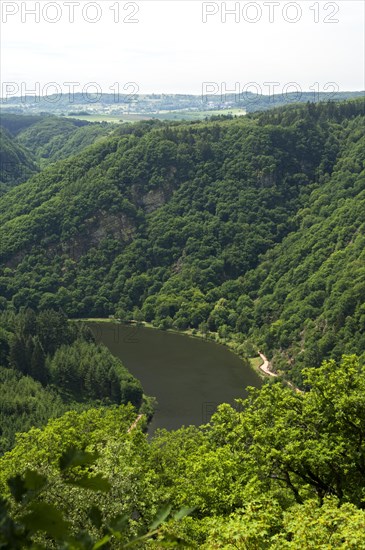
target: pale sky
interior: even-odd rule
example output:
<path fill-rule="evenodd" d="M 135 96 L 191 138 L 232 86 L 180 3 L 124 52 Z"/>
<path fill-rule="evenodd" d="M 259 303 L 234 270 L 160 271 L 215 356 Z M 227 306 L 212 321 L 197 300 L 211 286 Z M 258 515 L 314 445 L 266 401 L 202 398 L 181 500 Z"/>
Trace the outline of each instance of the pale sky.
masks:
<path fill-rule="evenodd" d="M 74 83 L 74 91 L 81 91 L 91 83 L 96 83 L 95 89 L 111 93 L 118 86 L 121 94 L 125 85 L 127 92 L 201 94 L 205 82 L 216 83 L 217 89 L 234 90 L 238 85 L 241 91 L 253 81 L 265 93 L 269 93 L 270 83 L 275 83 L 275 92 L 279 93 L 292 81 L 303 91 L 317 88 L 332 91 L 331 82 L 341 90 L 364 90 L 364 2 L 348 0 L 325 1 L 320 0 L 231 2 L 203 2 L 199 0 L 167 1 L 145 0 L 132 2 L 100 0 L 96 2 L 85 0 L 2 1 L 1 6 L 1 65 L 2 97 L 6 86 L 9 95 L 25 87 L 27 91 L 55 93 L 58 87 L 65 91 Z M 31 9 L 39 11 L 39 22 L 35 21 Z M 224 10 L 234 9 L 237 13 L 224 16 Z M 74 21 L 70 22 L 73 9 Z"/>

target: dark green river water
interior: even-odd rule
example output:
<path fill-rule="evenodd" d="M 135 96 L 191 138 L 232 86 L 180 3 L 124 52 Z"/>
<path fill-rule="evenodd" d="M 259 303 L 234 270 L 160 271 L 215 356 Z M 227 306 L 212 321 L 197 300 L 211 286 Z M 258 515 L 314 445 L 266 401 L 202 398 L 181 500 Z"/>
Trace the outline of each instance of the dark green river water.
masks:
<path fill-rule="evenodd" d="M 109 323 L 89 323 L 98 342 L 104 343 L 115 356 L 119 357 L 132 374 L 141 381 L 145 394 L 157 397 L 158 405 L 149 430 L 151 433 L 157 428 L 177 429 L 183 425 L 199 425 L 207 422 L 219 403 L 234 403 L 234 399 L 246 396 L 245 387 L 249 385 L 259 387 L 262 381 L 252 369 L 246 367 L 238 357 L 223 346 L 211 342 L 174 333 L 141 327 Z"/>

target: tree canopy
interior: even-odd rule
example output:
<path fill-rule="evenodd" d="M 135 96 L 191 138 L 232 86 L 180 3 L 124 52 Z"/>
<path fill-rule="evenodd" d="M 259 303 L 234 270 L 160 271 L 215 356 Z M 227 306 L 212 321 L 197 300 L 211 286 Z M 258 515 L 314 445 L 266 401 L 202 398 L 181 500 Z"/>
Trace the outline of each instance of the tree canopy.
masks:
<path fill-rule="evenodd" d="M 34 178 L 10 191 L 0 200 L 1 252 L 0 290 L 10 307 L 28 306 L 37 309 L 61 308 L 71 317 L 115 315 L 119 318 L 144 320 L 162 328 L 197 329 L 219 333 L 221 338 L 254 341 L 274 358 L 273 365 L 302 386 L 302 367 L 320 364 L 324 358 L 340 359 L 342 352 L 364 354 L 364 130 L 364 101 L 360 99 L 348 102 L 295 105 L 238 118 L 186 123 L 144 122 L 122 126 L 73 157 L 50 165 Z M 51 132 L 57 132 L 54 116 L 25 128 L 17 137 L 36 132 L 40 141 Z M 92 125 L 74 129 L 72 140 L 81 132 L 94 132 Z M 71 132 L 72 122 L 66 120 L 61 123 Z"/>
<path fill-rule="evenodd" d="M 0 459 L 0 493 L 5 497 L 11 521 L 24 522 L 24 512 L 31 510 L 33 514 L 44 507 L 56 509 L 68 528 L 55 531 L 43 524 L 30 530 L 27 535 L 32 541 L 45 542 L 41 529 L 48 533 L 48 540 L 67 541 L 66 548 L 94 548 L 90 540 L 102 540 L 105 535 L 112 548 L 119 548 L 150 527 L 158 510 L 164 509 L 166 519 L 170 510 L 189 510 L 190 515 L 180 520 L 170 518 L 142 548 L 180 547 L 185 548 L 293 549 L 330 548 L 358 549 L 365 547 L 365 470 L 365 432 L 364 364 L 355 356 L 345 356 L 341 362 L 328 361 L 316 369 L 308 369 L 304 375 L 309 389 L 304 393 L 296 393 L 279 381 L 251 391 L 249 399 L 237 402 L 237 407 L 222 404 L 206 426 L 183 428 L 174 432 L 160 431 L 149 442 L 138 424 L 130 431 L 136 413 L 131 406 L 74 412 L 52 421 L 43 429 L 33 429 L 19 436 L 15 448 Z M 48 480 L 47 491 L 33 492 L 31 501 L 20 497 L 35 477 Z M 110 528 L 115 518 L 124 516 L 122 538 Z M 75 469 L 66 474 L 65 469 L 68 464 Z"/>

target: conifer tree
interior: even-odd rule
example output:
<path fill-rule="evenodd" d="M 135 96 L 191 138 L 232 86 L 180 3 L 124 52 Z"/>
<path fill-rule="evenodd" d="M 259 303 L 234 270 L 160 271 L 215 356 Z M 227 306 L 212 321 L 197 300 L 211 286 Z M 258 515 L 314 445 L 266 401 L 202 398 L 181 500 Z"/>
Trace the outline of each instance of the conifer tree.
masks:
<path fill-rule="evenodd" d="M 46 365 L 46 357 L 39 339 L 38 337 L 35 337 L 33 341 L 34 346 L 31 358 L 30 367 L 30 373 L 32 377 L 40 382 L 44 387 L 47 383 L 47 378 L 48 380 Z"/>

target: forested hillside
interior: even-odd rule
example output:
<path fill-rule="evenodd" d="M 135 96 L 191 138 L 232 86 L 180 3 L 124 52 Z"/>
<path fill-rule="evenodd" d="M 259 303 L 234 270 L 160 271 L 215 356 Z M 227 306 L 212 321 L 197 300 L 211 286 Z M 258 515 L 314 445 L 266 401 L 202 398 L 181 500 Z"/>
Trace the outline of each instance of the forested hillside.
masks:
<path fill-rule="evenodd" d="M 10 134 L 9 132 L 0 125 L 0 197 L 12 187 L 25 181 L 39 171 L 35 159 L 30 151 L 17 142 Z"/>
<path fill-rule="evenodd" d="M 42 120 L 24 130 L 17 135 L 17 141 L 24 146 L 31 150 L 43 167 L 50 163 L 71 156 L 75 155 L 102 137 L 111 133 L 113 125 L 104 123 L 102 124 L 97 123 L 93 124 L 75 119 L 71 119 L 54 117 L 43 117 Z"/>
<path fill-rule="evenodd" d="M 365 547 L 365 481 L 364 458 L 365 378 L 364 365 L 354 356 L 347 356 L 338 364 L 332 361 L 304 373 L 310 392 L 298 393 L 280 383 L 267 384 L 260 390 L 251 390 L 250 396 L 235 408 L 223 404 L 207 426 L 183 428 L 174 432 L 161 431 L 149 442 L 135 422 L 136 415 L 131 407 L 91 410 L 78 414 L 72 411 L 59 419 L 51 421 L 44 430 L 33 429 L 19 437 L 15 448 L 0 459 L 0 492 L 4 498 L 0 503 L 0 540 L 9 548 L 64 548 L 68 550 L 84 550 L 102 548 L 168 548 L 262 550 L 336 549 L 361 550 Z"/>
<path fill-rule="evenodd" d="M 104 123 L 91 123 L 75 119 L 47 115 L 39 116 L 23 116 L 1 113 L 0 126 L 11 135 L 13 144 L 23 150 L 30 152 L 32 156 L 42 168 L 48 164 L 67 157 L 75 155 L 99 139 L 110 134 L 115 125 Z M 0 151 L 6 146 L 1 144 Z"/>
<path fill-rule="evenodd" d="M 63 314 L 50 310 L 44 310 L 37 315 L 29 309 L 18 314 L 7 312 L 0 314 L 0 455 L 13 447 L 16 432 L 25 431 L 34 426 L 42 426 L 51 418 L 59 416 L 71 409 L 80 411 L 93 406 L 109 406 L 113 404 L 132 403 L 138 411 L 142 403 L 142 389 L 140 384 L 105 347 L 96 345 L 93 336 L 84 324 L 70 323 Z"/>
<path fill-rule="evenodd" d="M 116 315 L 120 318 L 143 319 L 161 327 L 192 328 L 219 333 L 220 338 L 236 339 L 244 345 L 261 345 L 274 359 L 274 364 L 300 384 L 302 366 L 318 366 L 325 357 L 339 358 L 344 351 L 364 353 L 364 160 L 364 106 L 363 99 L 341 103 L 296 105 L 236 119 L 224 119 L 195 123 L 174 123 L 146 122 L 118 127 L 111 136 L 88 148 L 74 158 L 54 163 L 33 179 L 9 192 L 0 202 L 1 275 L 0 290 L 9 305 L 63 309 L 70 317 Z M 25 141 L 31 126 L 22 133 Z"/>
<path fill-rule="evenodd" d="M 10 147 L 43 165 L 42 171 L 0 197 L 0 455 L 0 548 L 60 548 L 80 550 L 103 548 L 168 548 L 264 550 L 339 548 L 357 550 L 365 548 L 365 365 L 365 135 L 363 99 L 339 104 L 296 105 L 236 119 L 224 118 L 192 123 L 164 123 L 153 121 L 115 127 L 79 126 L 65 120 L 10 117 L 3 132 Z M 248 398 L 233 405 L 221 404 L 207 425 L 184 427 L 174 432 L 160 431 L 148 439 L 144 432 L 152 401 L 144 399 L 141 385 L 105 347 L 98 346 L 84 323 L 66 318 L 114 315 L 121 320 L 145 320 L 160 328 L 190 329 L 236 345 L 243 356 L 261 347 L 273 360 L 273 367 L 305 391 L 298 391 L 278 378 L 250 391 Z"/>

